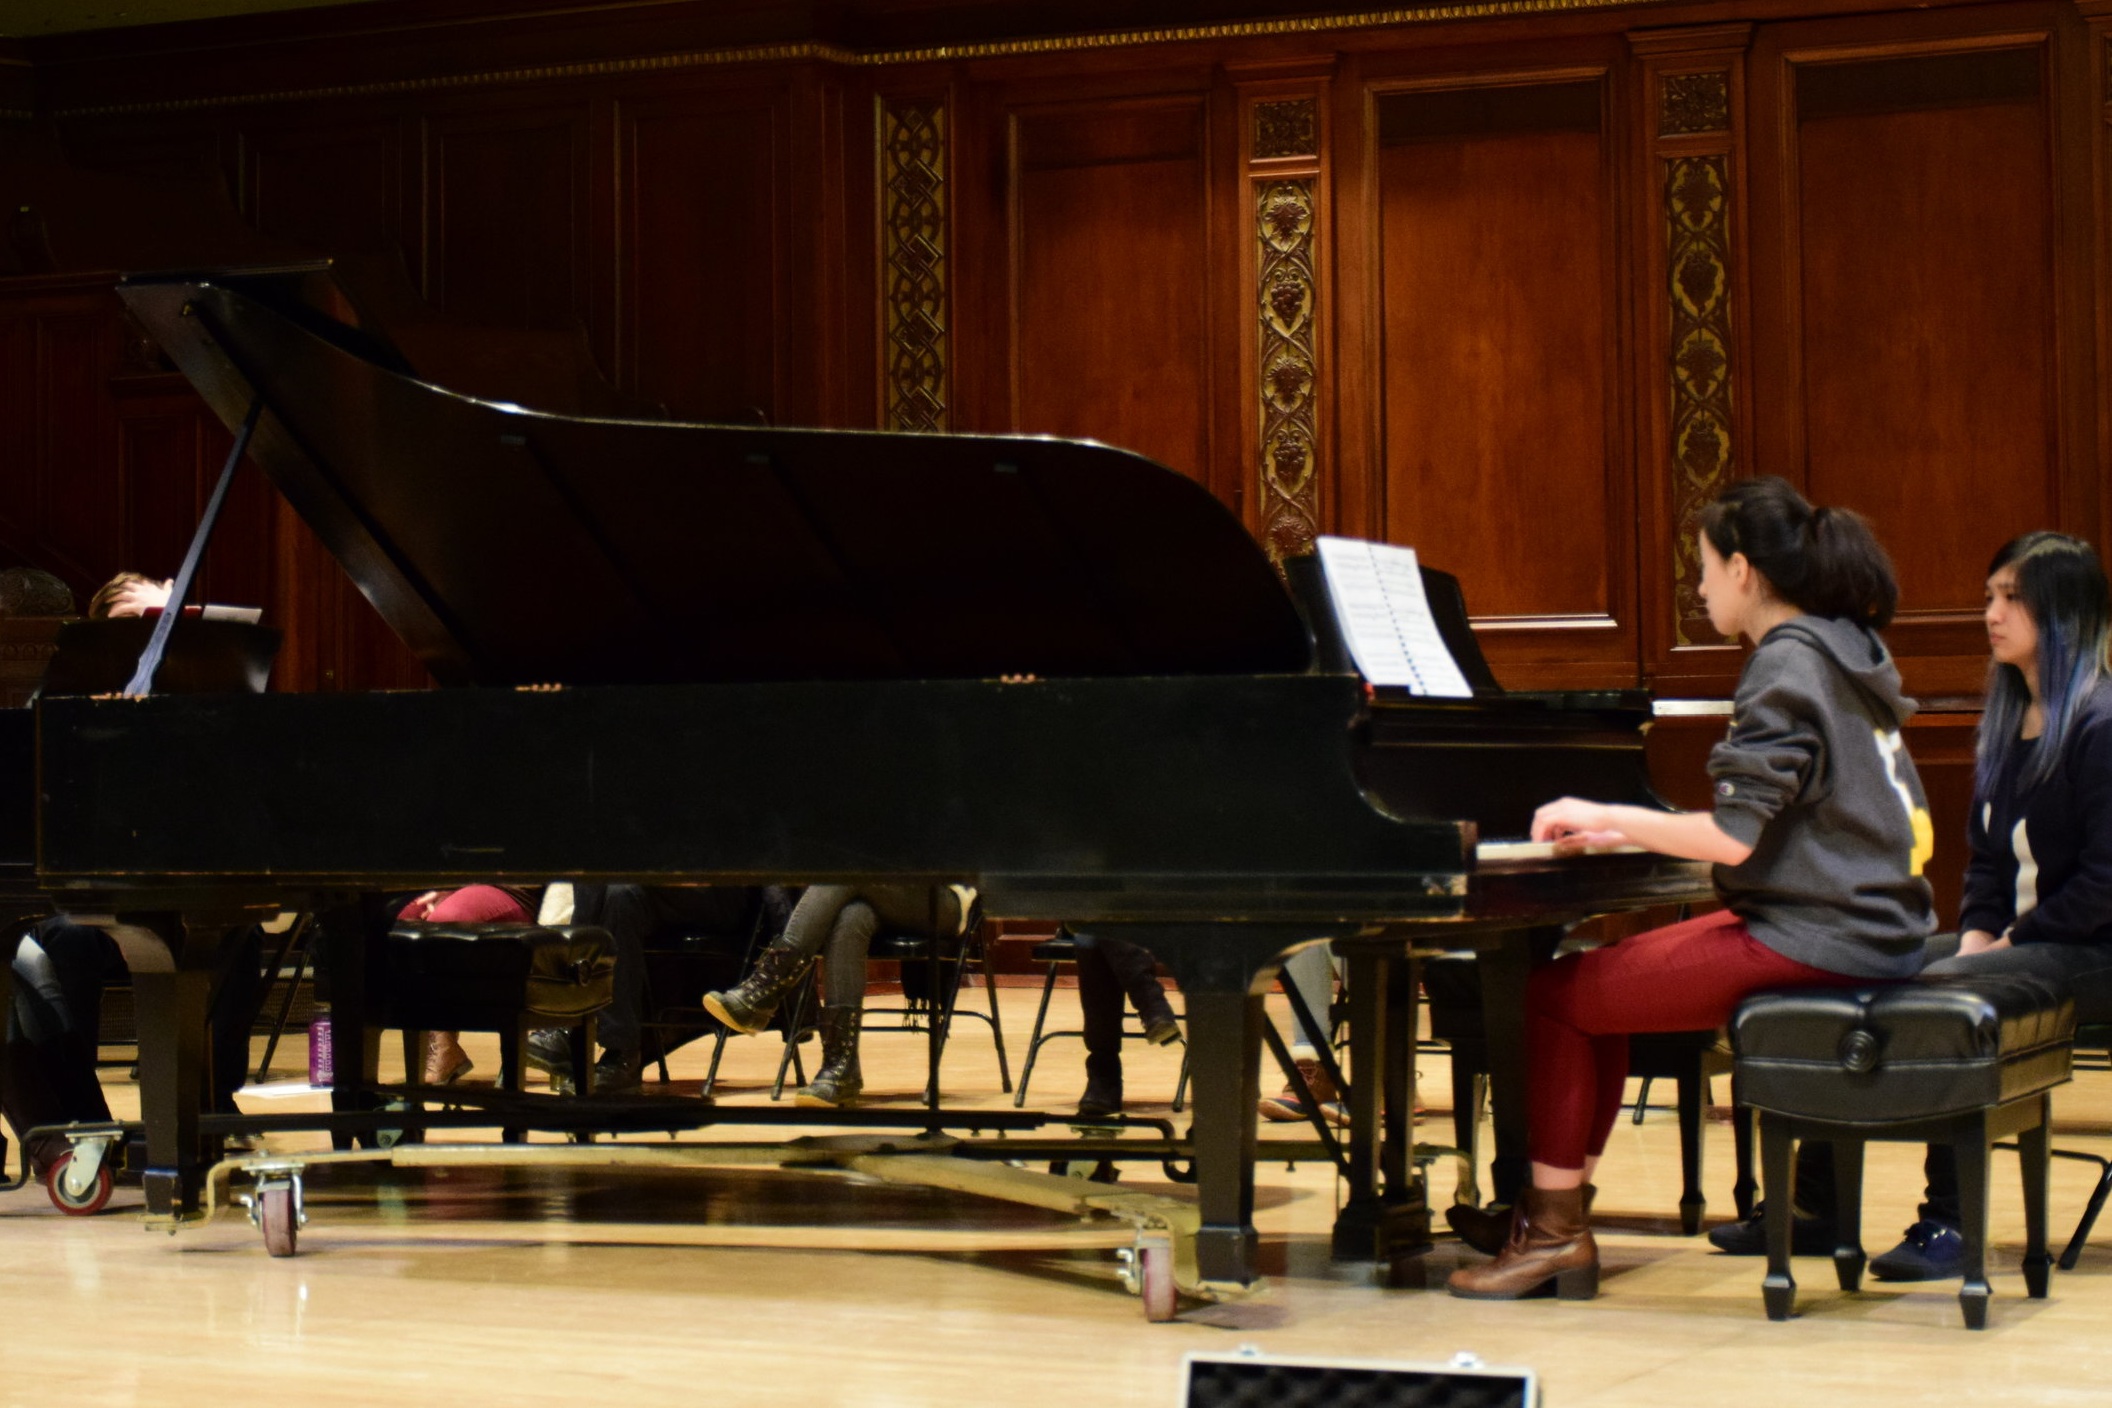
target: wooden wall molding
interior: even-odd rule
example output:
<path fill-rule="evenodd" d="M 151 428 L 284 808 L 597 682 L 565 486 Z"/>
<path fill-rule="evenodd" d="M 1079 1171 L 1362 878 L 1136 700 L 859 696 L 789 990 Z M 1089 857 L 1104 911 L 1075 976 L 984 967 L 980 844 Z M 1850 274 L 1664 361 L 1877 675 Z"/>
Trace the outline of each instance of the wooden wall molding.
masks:
<path fill-rule="evenodd" d="M 1736 644 L 1715 635 L 1699 597 L 1698 514 L 1750 460 L 1742 418 L 1749 403 L 1744 342 L 1744 220 L 1745 58 L 1752 27 L 1738 24 L 1632 36 L 1639 67 L 1641 163 L 1653 195 L 1640 240 L 1645 272 L 1639 294 L 1646 325 L 1638 339 L 1637 391 L 1645 427 L 1639 466 L 1652 530 L 1642 536 L 1665 555 L 1643 566 L 1646 671 L 1688 690 L 1721 688 L 1736 676 L 1740 661 Z"/>
<path fill-rule="evenodd" d="M 945 95 L 881 95 L 877 105 L 878 190 L 881 209 L 879 274 L 882 306 L 881 393 L 886 429 L 944 431 L 950 427 L 951 396 L 950 240 L 948 109 Z"/>
<path fill-rule="evenodd" d="M 865 51 L 821 41 L 753 45 L 342 84 L 166 98 L 120 103 L 89 103 L 57 108 L 49 115 L 61 119 L 104 118 L 427 93 L 461 89 L 538 85 L 561 81 L 767 64 L 824 64 L 847 68 L 873 68 L 1054 55 L 1224 41 L 1329 34 L 1477 20 L 1633 8 L 1637 0 L 1454 0 L 1430 5 L 1261 20 L 1169 26 L 1056 37 L 1025 38 Z"/>
<path fill-rule="evenodd" d="M 1250 371 L 1241 380 L 1253 393 L 1258 431 L 1245 458 L 1252 467 L 1255 510 L 1249 519 L 1273 561 L 1312 553 L 1323 523 L 1322 492 L 1326 469 L 1324 341 L 1324 303 L 1321 252 L 1329 241 L 1324 164 L 1326 148 L 1326 85 L 1259 82 L 1244 85 L 1242 135 L 1244 175 L 1251 213 L 1246 260 L 1255 312 L 1243 361 Z"/>

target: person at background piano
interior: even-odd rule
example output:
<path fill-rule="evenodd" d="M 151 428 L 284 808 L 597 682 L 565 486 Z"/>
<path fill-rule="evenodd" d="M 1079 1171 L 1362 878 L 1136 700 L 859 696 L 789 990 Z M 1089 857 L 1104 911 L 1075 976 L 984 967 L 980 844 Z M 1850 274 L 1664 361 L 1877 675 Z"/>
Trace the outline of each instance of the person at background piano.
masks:
<path fill-rule="evenodd" d="M 12 1009 L 3 1016 L 9 1058 L 1 1064 L 0 1103 L 19 1136 L 26 1128 L 72 1122 L 106 1122 L 112 1119 L 96 1071 L 102 993 L 107 984 L 130 976 L 116 944 L 104 931 L 55 915 L 40 921 L 18 947 L 13 965 L 16 992 Z M 216 976 L 209 1012 L 213 1073 L 213 1108 L 219 1113 L 238 1113 L 234 1097 L 246 1080 L 251 1020 L 259 1002 L 262 939 L 253 927 L 245 941 L 231 945 L 226 967 Z M 91 598 L 86 615 L 91 620 L 134 617 L 166 606 L 171 584 L 139 573 L 124 571 L 103 585 Z M 66 1148 L 64 1140 L 48 1139 L 29 1151 L 35 1168 L 43 1172 Z"/>
<path fill-rule="evenodd" d="M 1773 477 L 1735 483 L 1701 515 L 1702 594 L 1714 628 L 1752 641 L 1726 738 L 1710 754 L 1714 811 L 1681 813 L 1563 798 L 1537 810 L 1531 837 L 1567 849 L 1627 844 L 1673 856 L 1710 861 L 1724 910 L 1547 964 L 1529 981 L 1526 1016 L 1531 1180 L 1505 1226 L 1456 1228 L 1471 1245 L 1497 1245 L 1494 1261 L 1462 1268 L 1449 1279 L 1454 1296 L 1510 1300 L 1553 1287 L 1565 1299 L 1595 1296 L 1600 1259 L 1587 1220 L 1593 1173 L 1623 1100 L 1629 1034 L 1704 1029 L 1721 1025 L 1744 996 L 1762 989 L 1910 978 L 1923 964 L 1933 902 L 1922 870 L 1933 849 L 1933 826 L 1900 730 L 1914 709 L 1878 631 L 1891 621 L 1898 595 L 1889 561 L 1862 519 L 1847 511 L 1812 507 L 1788 483 Z"/>
<path fill-rule="evenodd" d="M 881 929 L 943 942 L 964 937 L 975 909 L 975 891 L 964 886 L 858 886 L 838 884 L 809 886 L 795 905 L 783 932 L 762 950 L 751 973 L 732 989 L 706 993 L 703 1005 L 718 1020 L 743 1035 L 763 1031 L 779 1004 L 795 989 L 819 957 L 823 961 L 825 982 L 820 1024 L 823 1064 L 796 1098 L 803 1105 L 840 1106 L 854 1102 L 863 1090 L 858 1056 L 869 944 Z M 934 1006 L 939 998 L 933 982 Z"/>
<path fill-rule="evenodd" d="M 1957 935 L 1932 939 L 1927 974 L 2021 973 L 2043 979 L 2073 997 L 2079 1024 L 2112 1021 L 2112 665 L 2112 589 L 2090 545 L 2058 533 L 2034 531 L 2002 545 L 1988 567 L 1985 618 L 1992 652 L 1968 825 L 1969 854 Z M 1870 1261 L 1872 1275 L 1891 1282 L 1945 1279 L 1962 1274 L 1963 1245 L 1957 1164 L 1951 1146 L 1936 1143 L 1927 1149 L 1925 1201 L 1898 1246 Z M 1829 1255 L 1834 1245 L 1832 1146 L 1809 1141 L 1798 1150 L 1794 1244 Z M 1751 1220 L 1713 1229 L 1710 1241 L 1735 1256 L 1765 1254 L 1764 1228 L 1757 1212 Z"/>

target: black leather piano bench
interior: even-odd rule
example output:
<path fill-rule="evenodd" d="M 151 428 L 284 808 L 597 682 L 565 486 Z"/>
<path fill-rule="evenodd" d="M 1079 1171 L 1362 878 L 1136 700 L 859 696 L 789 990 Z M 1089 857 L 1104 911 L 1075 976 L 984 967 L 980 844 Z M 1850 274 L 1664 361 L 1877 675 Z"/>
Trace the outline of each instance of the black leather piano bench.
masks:
<path fill-rule="evenodd" d="M 2073 1004 L 2039 980 L 2010 974 L 1843 987 L 1758 993 L 1741 1004 L 1730 1025 L 1739 1098 L 1759 1114 L 1769 1256 L 1763 1291 L 1769 1319 L 1789 1319 L 1796 1289 L 1790 1270 L 1792 1141 L 1829 1140 L 1835 1147 L 1838 1243 L 1833 1259 L 1842 1290 L 1857 1291 L 1866 1259 L 1860 1240 L 1863 1150 L 1869 1139 L 1952 1144 L 1960 1177 L 1965 1270 L 1960 1302 L 1967 1327 L 1984 1329 L 1990 1290 L 1986 1277 L 1990 1148 L 1998 1137 L 2016 1134 L 2022 1164 L 2027 1245 L 2023 1268 L 2030 1297 L 2045 1298 L 2050 1266 L 2047 1248 L 2050 1091 L 2070 1078 L 2074 1021 Z"/>
<path fill-rule="evenodd" d="M 393 927 L 382 948 L 376 1027 L 402 1029 L 408 1083 L 418 1084 L 422 1072 L 424 1035 L 430 1030 L 494 1032 L 502 1038 L 501 1089 L 522 1090 L 528 1033 L 541 1028 L 568 1031 L 573 1065 L 585 1094 L 591 1078 L 596 1016 L 608 1006 L 613 995 L 614 944 L 606 930 L 598 927 L 551 927 L 517 924 L 403 924 Z"/>

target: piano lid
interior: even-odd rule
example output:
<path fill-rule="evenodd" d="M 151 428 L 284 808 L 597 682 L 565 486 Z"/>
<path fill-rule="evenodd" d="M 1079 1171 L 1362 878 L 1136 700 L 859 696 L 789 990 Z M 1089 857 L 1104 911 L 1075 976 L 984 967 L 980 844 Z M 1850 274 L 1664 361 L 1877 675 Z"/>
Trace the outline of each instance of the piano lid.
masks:
<path fill-rule="evenodd" d="M 1274 569 L 1236 518 L 1197 483 L 1139 456 L 1095 443 L 1046 438 L 758 428 L 559 416 L 465 397 L 418 380 L 409 362 L 317 266 L 128 279 L 119 294 L 226 423 L 239 424 L 253 395 L 266 404 L 251 452 L 384 617 L 443 684 L 599 684 L 698 681 L 1300 672 L 1309 666 L 1312 644 Z"/>

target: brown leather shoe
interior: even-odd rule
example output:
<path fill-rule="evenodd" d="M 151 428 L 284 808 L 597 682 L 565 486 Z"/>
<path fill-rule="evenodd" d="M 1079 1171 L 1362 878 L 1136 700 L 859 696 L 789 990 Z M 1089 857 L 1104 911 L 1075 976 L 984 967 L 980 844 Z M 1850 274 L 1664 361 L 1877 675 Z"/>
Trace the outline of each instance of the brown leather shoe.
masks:
<path fill-rule="evenodd" d="M 1497 1255 L 1508 1242 L 1514 1218 L 1514 1206 L 1505 1204 L 1492 1204 L 1485 1208 L 1456 1204 L 1445 1209 L 1445 1220 L 1455 1235 L 1470 1248 L 1491 1256 Z M 1584 1216 L 1589 1217 L 1595 1195 L 1595 1184 L 1582 1184 Z"/>
<path fill-rule="evenodd" d="M 427 1034 L 422 1075 L 424 1085 L 440 1086 L 452 1084 L 473 1070 L 473 1063 L 460 1045 L 455 1032 L 432 1031 Z"/>
<path fill-rule="evenodd" d="M 1584 1213 L 1584 1189 L 1562 1190 L 1525 1189 L 1514 1218 L 1509 1239 L 1494 1261 L 1454 1271 L 1447 1284 L 1454 1297 L 1496 1300 L 1521 1298 L 1545 1291 L 1550 1285 L 1561 1300 L 1584 1300 L 1596 1297 L 1599 1268 L 1598 1252 Z"/>

